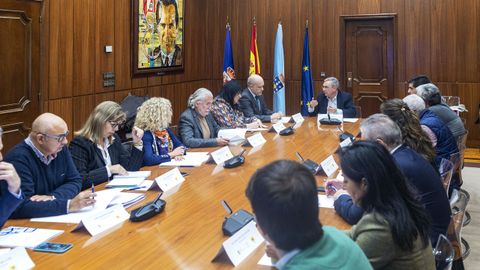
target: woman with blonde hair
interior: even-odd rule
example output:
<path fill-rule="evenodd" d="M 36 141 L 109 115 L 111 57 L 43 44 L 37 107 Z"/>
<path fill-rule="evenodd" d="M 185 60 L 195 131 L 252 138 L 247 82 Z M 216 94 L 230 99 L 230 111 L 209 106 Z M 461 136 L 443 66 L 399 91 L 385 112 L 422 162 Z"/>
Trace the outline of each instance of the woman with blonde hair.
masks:
<path fill-rule="evenodd" d="M 177 160 L 182 159 L 186 148 L 168 127 L 170 125 L 173 113 L 171 104 L 169 100 L 161 97 L 153 97 L 143 103 L 139 108 L 136 116 L 135 125 L 146 131 L 142 139 L 144 148 L 143 165 L 150 166 L 170 161 L 173 158 Z"/>
<path fill-rule="evenodd" d="M 139 170 L 142 164 L 143 153 L 142 152 L 142 141 L 143 131 L 135 126 L 132 130 L 132 136 L 134 147 L 129 151 L 124 148 L 119 137 L 116 132 L 125 121 L 126 116 L 118 103 L 111 101 L 105 101 L 96 106 L 96 107 L 90 115 L 83 127 L 74 134 L 76 135 L 70 144 L 69 147 L 74 162 L 78 170 L 82 177 L 82 188 L 85 189 L 97 184 L 102 183 L 110 179 L 113 174 L 125 174 L 129 171 L 135 171 Z"/>

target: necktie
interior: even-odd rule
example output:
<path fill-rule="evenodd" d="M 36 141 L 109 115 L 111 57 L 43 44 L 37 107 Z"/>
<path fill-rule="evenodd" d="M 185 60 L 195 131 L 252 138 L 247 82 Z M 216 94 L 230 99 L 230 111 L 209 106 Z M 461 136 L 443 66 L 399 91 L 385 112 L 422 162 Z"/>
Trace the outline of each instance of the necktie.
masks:
<path fill-rule="evenodd" d="M 262 109 L 261 108 L 261 104 L 259 96 L 255 96 L 255 97 L 257 104 L 259 110 L 261 111 Z"/>

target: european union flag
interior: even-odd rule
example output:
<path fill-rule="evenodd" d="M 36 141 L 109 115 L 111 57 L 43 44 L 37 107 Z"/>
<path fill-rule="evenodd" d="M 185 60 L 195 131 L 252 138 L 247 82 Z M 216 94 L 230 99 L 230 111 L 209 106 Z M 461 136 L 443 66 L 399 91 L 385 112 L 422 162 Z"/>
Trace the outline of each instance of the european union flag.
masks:
<path fill-rule="evenodd" d="M 301 97 L 301 114 L 307 117 L 308 113 L 308 107 L 310 102 L 314 96 L 313 83 L 311 72 L 309 56 L 309 44 L 308 31 L 308 27 L 306 27 L 304 41 L 303 57 L 302 64 L 302 74 Z"/>

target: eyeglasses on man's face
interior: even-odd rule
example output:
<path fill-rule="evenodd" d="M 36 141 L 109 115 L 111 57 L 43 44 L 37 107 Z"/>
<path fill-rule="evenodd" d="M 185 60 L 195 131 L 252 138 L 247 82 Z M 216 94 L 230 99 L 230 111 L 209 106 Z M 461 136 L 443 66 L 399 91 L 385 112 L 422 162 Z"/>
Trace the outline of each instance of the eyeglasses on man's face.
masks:
<path fill-rule="evenodd" d="M 66 132 L 62 134 L 54 135 L 46 133 L 40 133 L 40 132 L 38 133 L 48 138 L 54 139 L 55 140 L 60 143 L 61 142 L 63 142 L 65 140 L 69 133 L 69 131 L 66 131 Z"/>

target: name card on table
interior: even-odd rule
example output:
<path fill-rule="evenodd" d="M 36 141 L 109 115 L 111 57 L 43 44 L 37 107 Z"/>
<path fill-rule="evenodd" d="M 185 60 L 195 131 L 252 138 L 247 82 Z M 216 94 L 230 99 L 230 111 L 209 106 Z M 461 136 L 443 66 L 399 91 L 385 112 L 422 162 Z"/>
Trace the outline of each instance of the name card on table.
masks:
<path fill-rule="evenodd" d="M 332 155 L 330 155 L 330 156 L 320 163 L 320 165 L 327 176 L 330 177 L 338 168 L 338 166 L 335 161 Z"/>
<path fill-rule="evenodd" d="M 223 253 L 225 253 L 234 266 L 237 266 L 250 254 L 259 246 L 261 245 L 264 240 L 259 232 L 256 227 L 256 223 L 253 221 L 251 221 L 222 244 L 222 247 L 212 261 L 213 261 Z"/>
<path fill-rule="evenodd" d="M 113 206 L 102 211 L 96 212 L 89 216 L 82 219 L 78 225 L 73 231 L 79 230 L 84 226 L 91 236 L 97 235 L 107 230 L 128 219 L 130 215 L 126 211 L 122 205 L 117 204 Z"/>
<path fill-rule="evenodd" d="M 250 145 L 254 148 L 263 144 L 267 141 L 266 140 L 262 135 L 261 133 L 257 133 L 247 138 L 248 141 Z"/>
<path fill-rule="evenodd" d="M 185 181 L 185 179 L 181 174 L 178 168 L 178 167 L 175 168 L 161 175 L 156 178 L 155 179 L 156 184 L 158 185 L 163 192 L 167 192 L 178 185 Z"/>
<path fill-rule="evenodd" d="M 18 247 L 0 255 L 0 269 L 18 270 L 22 270 L 31 269 L 35 266 L 34 262 L 31 259 L 25 249 L 25 248 L 22 247 Z"/>
<path fill-rule="evenodd" d="M 293 115 L 292 114 L 292 119 L 293 119 L 295 123 L 299 123 L 304 121 L 304 119 L 302 115 L 300 114 L 302 113 L 298 113 Z"/>
<path fill-rule="evenodd" d="M 350 137 L 347 137 L 346 139 L 341 142 L 339 143 L 341 144 L 339 144 L 341 148 L 342 148 L 352 145 L 353 142 L 352 141 Z"/>
<path fill-rule="evenodd" d="M 233 155 L 228 146 L 225 146 L 215 151 L 210 153 L 210 154 L 212 158 L 216 164 L 220 164 L 229 159 L 233 157 Z"/>
<path fill-rule="evenodd" d="M 283 124 L 284 123 L 278 122 L 280 123 L 273 124 L 271 128 L 272 131 L 272 129 L 277 133 L 278 133 L 282 130 L 286 128 Z"/>

